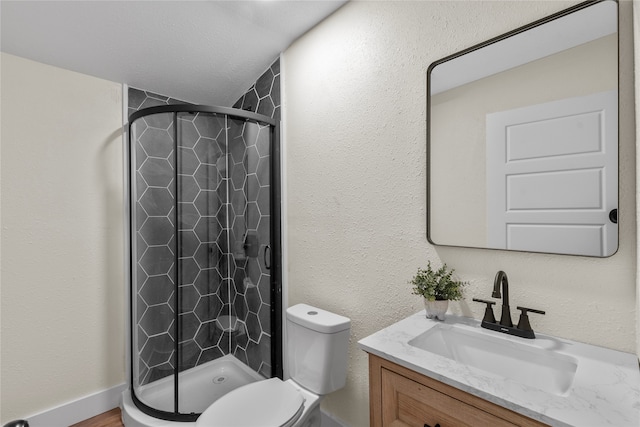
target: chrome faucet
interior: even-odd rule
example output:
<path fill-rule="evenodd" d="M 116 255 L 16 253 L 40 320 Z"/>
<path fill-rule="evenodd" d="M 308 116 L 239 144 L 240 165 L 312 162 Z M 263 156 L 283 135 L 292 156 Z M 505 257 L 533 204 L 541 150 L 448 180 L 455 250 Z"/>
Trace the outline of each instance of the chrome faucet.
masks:
<path fill-rule="evenodd" d="M 512 327 L 513 323 L 511 317 L 509 303 L 509 287 L 507 275 L 504 271 L 498 271 L 495 278 L 494 282 L 494 286 L 492 294 L 492 298 L 502 298 L 503 302 L 501 316 L 499 324 L 503 326 Z M 500 287 L 502 284 L 502 295 L 501 297 Z"/>

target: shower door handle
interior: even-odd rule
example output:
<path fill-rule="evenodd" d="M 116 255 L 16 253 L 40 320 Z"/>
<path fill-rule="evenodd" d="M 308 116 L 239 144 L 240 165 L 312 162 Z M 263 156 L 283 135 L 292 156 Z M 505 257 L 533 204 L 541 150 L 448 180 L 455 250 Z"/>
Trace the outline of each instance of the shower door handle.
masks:
<path fill-rule="evenodd" d="M 270 260 L 271 254 L 271 249 L 270 245 L 266 245 L 264 250 L 264 254 L 263 259 L 265 267 L 268 270 L 270 270 L 271 266 Z M 267 257 L 267 249 L 269 252 L 269 257 Z"/>

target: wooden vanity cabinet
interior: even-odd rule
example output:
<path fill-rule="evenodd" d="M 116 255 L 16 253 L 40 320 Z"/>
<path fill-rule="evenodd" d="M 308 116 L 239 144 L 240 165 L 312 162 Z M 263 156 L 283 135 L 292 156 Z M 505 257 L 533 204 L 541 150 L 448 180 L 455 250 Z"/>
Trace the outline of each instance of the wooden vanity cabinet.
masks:
<path fill-rule="evenodd" d="M 370 407 L 370 422 L 372 427 L 428 427 L 480 427 L 489 426 L 493 427 L 510 426 L 537 427 L 546 425 L 487 401 L 393 363 L 369 353 Z"/>

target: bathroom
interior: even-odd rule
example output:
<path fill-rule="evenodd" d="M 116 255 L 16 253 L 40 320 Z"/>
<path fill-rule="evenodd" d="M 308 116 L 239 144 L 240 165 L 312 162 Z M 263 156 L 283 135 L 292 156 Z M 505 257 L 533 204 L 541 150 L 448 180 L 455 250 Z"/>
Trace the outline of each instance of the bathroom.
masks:
<path fill-rule="evenodd" d="M 612 257 L 597 258 L 431 246 L 426 239 L 426 69 L 436 60 L 570 6 L 578 2 L 485 2 L 481 1 L 369 2 L 352 1 L 346 4 L 283 51 L 279 63 L 282 90 L 283 274 L 286 307 L 304 302 L 351 318 L 351 337 L 346 387 L 323 400 L 324 415 L 343 426 L 369 426 L 367 355 L 356 342 L 422 309 L 422 301 L 411 292 L 408 280 L 428 260 L 453 266 L 461 279 L 471 282 L 465 301 L 450 305 L 450 312 L 482 319 L 483 306 L 471 302 L 471 296 L 489 297 L 496 271 L 508 272 L 512 301 L 547 311 L 545 316 L 531 318 L 535 331 L 640 355 L 637 277 L 636 143 L 635 104 L 639 93 L 632 83 L 640 79 L 634 63 L 634 32 L 640 28 L 640 3 L 619 1 L 620 92 L 619 167 L 620 218 L 619 249 Z M 124 168 L 122 153 L 123 82 L 109 82 L 87 75 L 3 55 L 2 60 L 2 280 L 2 423 L 55 409 L 89 395 L 111 396 L 127 382 L 124 240 Z M 86 133 L 93 135 L 94 145 L 86 144 Z"/>

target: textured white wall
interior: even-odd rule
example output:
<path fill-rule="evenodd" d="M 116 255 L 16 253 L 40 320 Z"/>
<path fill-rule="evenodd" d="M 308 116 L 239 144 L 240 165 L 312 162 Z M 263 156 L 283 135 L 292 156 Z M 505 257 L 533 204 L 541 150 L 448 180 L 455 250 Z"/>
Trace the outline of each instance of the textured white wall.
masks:
<path fill-rule="evenodd" d="M 1 60 L 2 155 L 1 174 L 2 218 L 2 330 L 1 405 L 3 410 L 1 423 L 32 414 L 124 382 L 124 280 L 123 273 L 122 90 L 119 84 L 56 68 L 2 53 Z"/>
<path fill-rule="evenodd" d="M 290 305 L 303 301 L 350 317 L 353 321 L 347 387 L 327 397 L 322 408 L 354 427 L 368 425 L 368 375 L 366 354 L 357 348 L 358 340 L 422 308 L 420 300 L 411 294 L 407 280 L 429 260 L 445 262 L 455 268 L 462 279 L 472 281 L 465 301 L 453 304 L 453 311 L 480 318 L 484 308 L 470 301 L 473 296 L 488 297 L 496 270 L 505 270 L 510 277 L 512 305 L 523 305 L 546 310 L 548 315 L 532 318 L 533 328 L 542 332 L 630 352 L 636 351 L 636 235 L 634 130 L 631 3 L 623 0 L 620 5 L 621 96 L 620 133 L 620 247 L 618 253 L 606 259 L 439 247 L 430 247 L 425 238 L 425 136 L 426 68 L 435 60 L 569 6 L 577 2 L 470 1 L 466 2 L 388 2 L 351 2 L 292 45 L 283 55 L 284 85 L 284 115 L 287 173 L 288 293 Z"/>

